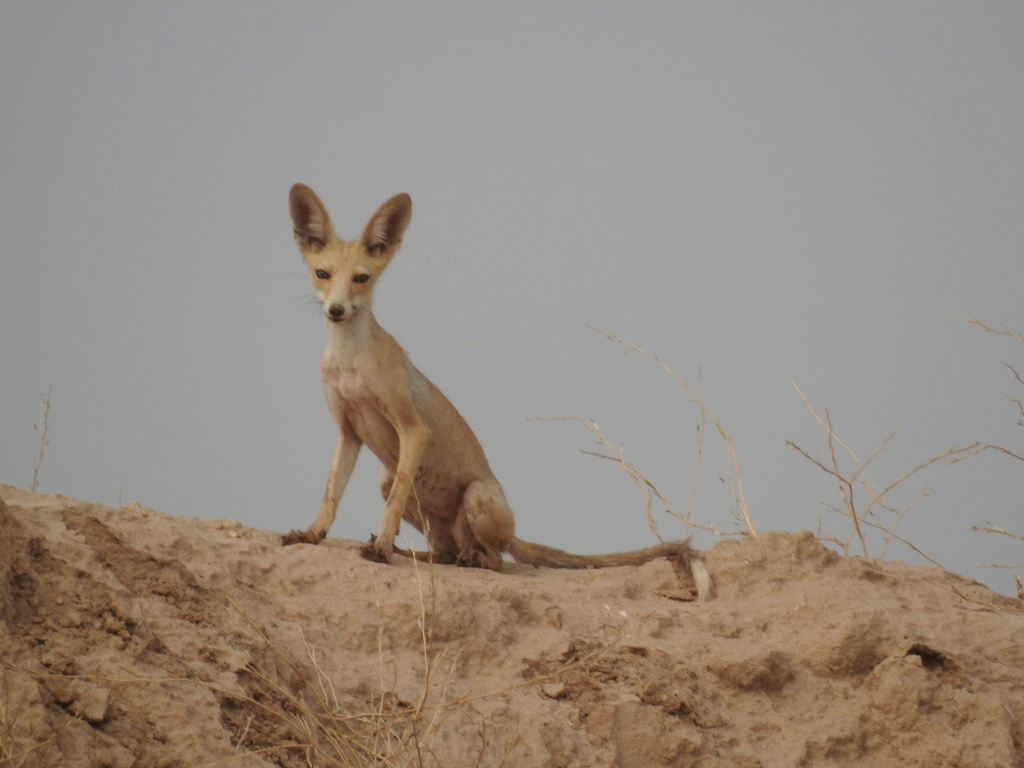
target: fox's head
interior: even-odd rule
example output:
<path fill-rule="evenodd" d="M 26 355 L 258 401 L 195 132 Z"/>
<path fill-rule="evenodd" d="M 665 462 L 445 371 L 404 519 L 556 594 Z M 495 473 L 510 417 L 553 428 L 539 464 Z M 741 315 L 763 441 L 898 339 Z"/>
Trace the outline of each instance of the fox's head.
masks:
<path fill-rule="evenodd" d="M 403 192 L 386 201 L 368 221 L 360 238 L 355 241 L 341 241 L 336 237 L 330 217 L 323 203 L 310 187 L 296 183 L 290 190 L 289 203 L 295 239 L 309 268 L 313 285 L 326 318 L 333 323 L 341 323 L 370 308 L 373 287 L 378 277 L 398 250 L 411 216 L 411 197 Z"/>

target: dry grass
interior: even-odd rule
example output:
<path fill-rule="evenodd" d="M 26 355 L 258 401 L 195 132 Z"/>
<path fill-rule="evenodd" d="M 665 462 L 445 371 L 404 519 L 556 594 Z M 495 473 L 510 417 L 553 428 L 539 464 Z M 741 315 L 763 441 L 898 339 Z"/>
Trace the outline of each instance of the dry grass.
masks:
<path fill-rule="evenodd" d="M 609 642 L 570 654 L 563 660 L 550 662 L 549 671 L 530 675 L 515 683 L 495 683 L 502 670 L 458 695 L 451 695 L 458 659 L 446 649 L 425 652 L 421 693 L 415 702 L 404 701 L 384 679 L 385 658 L 382 650 L 380 661 L 382 687 L 378 693 L 362 701 L 338 692 L 314 647 L 305 643 L 306 662 L 297 661 L 249 618 L 235 603 L 229 603 L 251 627 L 266 652 L 262 663 L 251 662 L 238 674 L 239 685 L 229 688 L 203 679 L 183 660 L 178 660 L 184 672 L 183 676 L 144 678 L 86 674 L 22 673 L 31 679 L 59 678 L 88 681 L 103 686 L 140 685 L 165 687 L 169 685 L 198 686 L 212 693 L 219 702 L 224 726 L 235 729 L 230 741 L 237 754 L 196 767 L 230 766 L 249 756 L 261 756 L 285 768 L 472 768 L 513 766 L 512 753 L 519 740 L 518 731 L 502 727 L 500 740 L 476 704 L 523 688 L 538 688 L 571 672 L 583 670 L 628 639 L 651 615 L 639 617 Z M 24 716 L 24 707 L 12 702 L 0 687 L 0 768 L 18 768 L 53 745 L 74 717 L 68 716 L 63 725 L 48 737 L 28 748 L 21 748 L 12 737 L 14 723 Z M 424 611 L 420 624 L 425 648 L 430 647 L 429 619 Z M 472 744 L 472 727 L 476 728 L 476 745 Z M 51 765 L 37 760 L 28 765 Z M 445 732 L 449 723 L 457 732 Z M 453 744 L 459 755 L 452 759 Z"/>
<path fill-rule="evenodd" d="M 15 687 L 14 682 L 17 677 L 31 678 L 27 675 L 21 674 L 4 664 L 0 669 L 0 768 L 19 768 L 26 765 L 40 766 L 57 764 L 47 759 L 60 736 L 76 718 L 65 714 L 61 725 L 53 730 L 44 738 L 32 736 L 39 730 L 49 730 L 44 722 L 45 716 L 41 709 L 32 722 L 28 721 L 34 708 L 27 686 Z"/>
<path fill-rule="evenodd" d="M 642 616 L 620 632 L 613 640 L 549 665 L 551 669 L 509 684 L 502 668 L 470 689 L 454 694 L 459 658 L 450 648 L 435 649 L 430 638 L 429 617 L 424 600 L 419 623 L 423 640 L 423 666 L 420 694 L 414 702 L 404 701 L 395 691 L 395 681 L 385 681 L 386 653 L 380 646 L 380 692 L 362 701 L 338 692 L 312 645 L 305 644 L 306 663 L 296 661 L 232 602 L 232 607 L 243 617 L 268 652 L 264 664 L 250 663 L 240 675 L 240 687 L 231 689 L 193 676 L 162 678 L 112 678 L 94 675 L 76 676 L 98 684 L 197 685 L 213 693 L 220 702 L 224 724 L 235 729 L 231 742 L 239 754 L 203 766 L 228 766 L 247 756 L 260 755 L 286 768 L 470 768 L 511 766 L 511 755 L 519 740 L 518 731 L 504 728 L 499 742 L 476 704 L 526 688 L 536 688 L 589 665 L 625 641 L 652 616 Z M 477 743 L 467 750 L 465 733 L 475 726 Z M 459 757 L 452 761 L 450 735 L 458 746 Z M 450 725 L 457 733 L 445 731 Z"/>
<path fill-rule="evenodd" d="M 478 768 L 484 764 L 498 768 L 505 766 L 519 738 L 517 733 L 498 742 L 474 703 L 529 685 L 540 685 L 541 679 L 484 690 L 485 683 L 457 696 L 449 696 L 458 659 L 445 651 L 425 653 L 422 688 L 416 702 L 406 702 L 386 682 L 376 694 L 363 698 L 339 693 L 315 649 L 307 643 L 305 664 L 296 660 L 234 604 L 230 603 L 248 623 L 263 647 L 252 649 L 264 661 L 251 663 L 238 673 L 238 686 L 227 687 L 204 679 L 186 660 L 176 660 L 184 674 L 170 677 L 114 677 L 98 674 L 21 673 L 36 680 L 57 677 L 109 686 L 201 686 L 218 700 L 223 726 L 233 731 L 230 741 L 237 754 L 201 766 L 229 766 L 246 757 L 257 755 L 286 768 Z M 54 743 L 73 718 L 69 716 L 63 726 L 28 748 L 23 746 L 24 738 L 17 739 L 15 723 L 25 726 L 25 707 L 11 702 L 0 687 L 0 768 L 19 768 L 23 765 L 51 765 L 37 758 Z M 476 724 L 478 743 L 453 762 L 445 750 L 446 728 L 455 718 L 460 745 L 468 741 L 464 736 Z M 419 622 L 425 638 L 429 638 L 428 620 Z M 382 683 L 386 664 L 382 654 L 380 662 Z"/>
<path fill-rule="evenodd" d="M 400 768 L 451 765 L 436 754 L 437 744 L 444 740 L 446 726 L 456 714 L 464 721 L 467 717 L 477 722 L 479 741 L 477 752 L 456 765 L 481 766 L 486 754 L 499 760 L 488 764 L 503 767 L 518 738 L 512 738 L 500 746 L 493 743 L 484 718 L 472 705 L 477 700 L 507 692 L 508 687 L 491 692 L 476 690 L 452 695 L 458 656 L 434 647 L 429 617 L 434 614 L 428 603 L 434 601 L 433 563 L 424 568 L 413 558 L 420 599 L 419 623 L 422 663 L 420 693 L 414 702 L 403 701 L 395 691 L 396 680 L 388 681 L 383 620 L 378 625 L 378 692 L 365 701 L 339 694 L 313 647 L 304 641 L 307 663 L 300 664 L 281 648 L 236 605 L 231 603 L 263 642 L 275 661 L 267 667 L 289 669 L 288 682 L 254 664 L 247 669 L 251 676 L 248 692 L 242 693 L 202 683 L 246 714 L 235 744 L 248 750 L 238 755 L 261 754 L 274 757 L 282 766 L 308 766 L 312 768 Z M 227 764 L 236 757 L 217 764 Z"/>
<path fill-rule="evenodd" d="M 270 692 L 271 705 L 266 698 L 203 684 L 247 708 L 248 714 L 234 743 L 250 748 L 243 754 L 298 755 L 301 765 L 320 768 L 451 768 L 488 765 L 497 768 L 507 765 L 520 736 L 515 730 L 498 744 L 477 704 L 525 688 L 537 688 L 575 669 L 585 667 L 626 640 L 649 616 L 640 617 L 611 641 L 559 663 L 549 673 L 537 674 L 510 684 L 503 668 L 468 689 L 457 692 L 459 652 L 449 646 L 438 649 L 432 639 L 430 616 L 433 612 L 433 564 L 422 570 L 413 559 L 421 602 L 418 623 L 421 638 L 422 680 L 416 701 L 405 702 L 395 693 L 396 681 L 386 679 L 386 655 L 383 639 L 383 621 L 378 625 L 379 692 L 368 701 L 358 702 L 338 696 L 329 673 L 320 664 L 315 649 L 306 644 L 307 665 L 300 665 L 279 647 L 236 606 L 237 610 L 276 658 L 292 671 L 292 685 L 285 685 L 275 676 L 250 667 L 262 690 Z M 478 738 L 475 748 L 455 764 L 438 746 L 445 741 L 447 726 L 466 728 L 467 723 L 475 723 Z M 299 737 L 290 744 L 266 744 L 246 739 L 253 723 L 258 717 L 269 718 Z M 290 766 L 296 762 L 280 759 L 281 765 Z M 425 578 L 430 578 L 430 588 L 426 589 Z M 301 682 L 296 691 L 295 678 Z"/>

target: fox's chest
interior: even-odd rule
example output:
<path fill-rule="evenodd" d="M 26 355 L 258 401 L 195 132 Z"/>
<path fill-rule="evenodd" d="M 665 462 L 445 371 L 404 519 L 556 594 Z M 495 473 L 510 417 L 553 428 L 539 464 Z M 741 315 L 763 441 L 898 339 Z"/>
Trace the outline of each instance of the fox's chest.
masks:
<path fill-rule="evenodd" d="M 330 409 L 339 423 L 346 423 L 365 445 L 386 465 L 393 468 L 398 464 L 399 442 L 397 431 L 385 415 L 385 405 L 365 378 L 359 372 L 333 367 L 325 367 L 323 374 L 325 392 Z"/>
<path fill-rule="evenodd" d="M 355 369 L 346 369 L 337 365 L 322 365 L 323 384 L 329 400 L 333 397 L 339 398 L 354 407 L 359 403 L 372 398 L 372 393 L 368 380 Z"/>

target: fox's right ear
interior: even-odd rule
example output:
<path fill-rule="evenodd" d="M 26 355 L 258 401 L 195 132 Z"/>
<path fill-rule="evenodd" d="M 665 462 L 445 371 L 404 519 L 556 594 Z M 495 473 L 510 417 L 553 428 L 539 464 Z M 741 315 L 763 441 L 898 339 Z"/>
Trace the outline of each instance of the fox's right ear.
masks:
<path fill-rule="evenodd" d="M 289 207 L 293 225 L 294 237 L 301 250 L 321 251 L 334 237 L 333 224 L 323 203 L 311 188 L 303 184 L 296 184 L 290 189 L 289 200 Z"/>

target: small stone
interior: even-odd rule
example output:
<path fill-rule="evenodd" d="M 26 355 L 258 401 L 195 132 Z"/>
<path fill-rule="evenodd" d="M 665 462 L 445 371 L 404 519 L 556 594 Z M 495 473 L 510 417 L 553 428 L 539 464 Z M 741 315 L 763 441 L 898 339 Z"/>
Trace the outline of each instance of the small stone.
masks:
<path fill-rule="evenodd" d="M 73 707 L 74 713 L 89 723 L 100 723 L 107 719 L 109 708 L 109 690 L 97 686 L 81 691 Z"/>
<path fill-rule="evenodd" d="M 541 687 L 543 694 L 552 699 L 560 699 L 565 697 L 568 693 L 567 687 L 561 683 L 544 683 Z"/>

